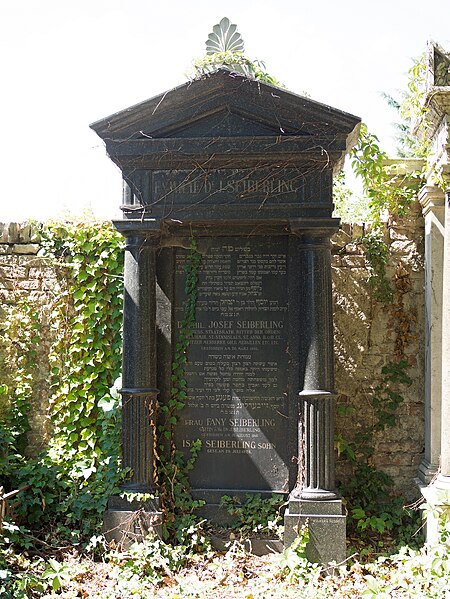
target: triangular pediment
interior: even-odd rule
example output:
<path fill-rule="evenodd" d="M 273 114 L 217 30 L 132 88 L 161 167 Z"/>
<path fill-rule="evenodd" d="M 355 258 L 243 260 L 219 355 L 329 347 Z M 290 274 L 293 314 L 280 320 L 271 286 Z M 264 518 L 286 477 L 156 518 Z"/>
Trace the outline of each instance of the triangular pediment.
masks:
<path fill-rule="evenodd" d="M 359 123 L 360 119 L 352 115 L 287 91 L 225 70 L 219 70 L 211 75 L 185 84 L 96 122 L 91 125 L 101 138 L 107 140 L 154 138 L 234 136 L 300 135 L 320 136 L 349 135 Z"/>
<path fill-rule="evenodd" d="M 302 135 L 308 135 L 307 131 L 285 131 L 281 130 L 279 125 L 261 118 L 257 118 L 254 114 L 243 111 L 226 105 L 217 108 L 217 110 L 209 114 L 203 114 L 196 118 L 191 118 L 184 122 L 178 122 L 157 131 L 151 131 L 152 137 L 170 137 L 184 138 L 213 137 L 219 136 L 222 137 L 271 136 L 283 134 Z M 142 134 L 147 135 L 151 132 L 144 130 Z"/>

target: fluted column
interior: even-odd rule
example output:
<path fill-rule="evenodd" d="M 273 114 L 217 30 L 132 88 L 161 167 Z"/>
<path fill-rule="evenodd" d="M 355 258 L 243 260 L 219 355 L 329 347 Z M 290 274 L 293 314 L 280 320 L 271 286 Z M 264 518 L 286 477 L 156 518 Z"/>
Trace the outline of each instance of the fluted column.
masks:
<path fill-rule="evenodd" d="M 329 226 L 316 225 L 317 229 L 298 230 L 294 251 L 299 282 L 295 287 L 298 301 L 292 301 L 296 311 L 295 321 L 298 325 L 299 354 L 298 393 L 298 474 L 296 486 L 291 493 L 284 519 L 285 523 L 284 544 L 288 546 L 293 543 L 301 527 L 307 525 L 310 538 L 305 551 L 311 562 L 326 563 L 333 560 L 339 562 L 345 559 L 346 517 L 342 512 L 342 502 L 335 489 L 334 439 L 335 417 L 334 366 L 330 236 L 335 230 L 336 222 L 330 222 Z"/>
<path fill-rule="evenodd" d="M 298 244 L 298 257 L 301 276 L 299 310 L 300 335 L 299 410 L 299 472 L 298 483 L 293 495 L 302 499 L 319 500 L 335 499 L 334 435 L 335 417 L 334 366 L 332 316 L 331 261 L 329 233 L 322 231 L 315 234 L 301 234 Z"/>
<path fill-rule="evenodd" d="M 132 476 L 123 486 L 125 490 L 144 492 L 154 490 L 154 428 L 157 391 L 156 386 L 156 289 L 155 240 L 132 232 L 126 235 L 124 274 L 124 300 L 122 394 L 122 456 L 123 467 L 132 469 Z"/>
<path fill-rule="evenodd" d="M 334 467 L 334 394 L 317 391 L 302 391 L 300 395 L 300 420 L 299 427 L 300 449 L 300 460 L 302 477 L 301 488 L 295 491 L 304 499 L 311 499 L 316 500 L 336 498 L 335 488 Z"/>

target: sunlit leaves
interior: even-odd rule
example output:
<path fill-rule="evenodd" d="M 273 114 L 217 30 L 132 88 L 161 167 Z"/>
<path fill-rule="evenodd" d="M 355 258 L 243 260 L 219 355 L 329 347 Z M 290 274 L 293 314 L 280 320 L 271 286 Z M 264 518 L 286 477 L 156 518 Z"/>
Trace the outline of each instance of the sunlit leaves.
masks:
<path fill-rule="evenodd" d="M 368 201 L 371 212 L 371 219 L 374 224 L 379 225 L 386 213 L 404 215 L 407 209 L 417 196 L 418 191 L 423 183 L 420 171 L 400 175 L 394 171 L 390 172 L 386 166 L 387 154 L 381 149 L 378 138 L 373 134 L 369 132 L 366 125 L 362 124 L 359 138 L 357 143 L 350 153 L 352 167 L 354 171 L 361 179 L 365 195 Z"/>
<path fill-rule="evenodd" d="M 23 501 L 22 509 L 27 510 L 30 521 L 36 522 L 55 511 L 63 514 L 66 522 L 80 525 L 81 534 L 86 534 L 96 526 L 104 509 L 107 497 L 115 492 L 119 479 L 119 400 L 110 395 L 109 390 L 120 371 L 121 350 L 123 238 L 109 224 L 94 222 L 59 222 L 48 224 L 42 232 L 44 252 L 64 274 L 67 289 L 56 298 L 51 313 L 51 328 L 54 335 L 49 357 L 51 398 L 50 407 L 53 431 L 49 449 L 42 459 L 41 464 L 31 464 L 19 474 L 25 482 L 34 481 L 32 494 Z M 38 338 L 39 329 L 35 326 L 26 326 L 32 333 L 23 336 L 30 344 Z M 21 376 L 19 388 L 23 388 L 29 377 L 25 371 Z M 71 488 L 71 492 L 56 498 L 65 486 Z M 58 484 L 50 483 L 56 472 Z"/>

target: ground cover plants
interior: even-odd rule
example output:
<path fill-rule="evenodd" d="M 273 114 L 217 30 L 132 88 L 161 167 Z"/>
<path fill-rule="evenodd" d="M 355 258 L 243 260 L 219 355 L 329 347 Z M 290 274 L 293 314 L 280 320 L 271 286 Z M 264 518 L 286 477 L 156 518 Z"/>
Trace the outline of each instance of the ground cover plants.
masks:
<path fill-rule="evenodd" d="M 5 599 L 19 599 L 31 597 L 50 597 L 106 599 L 122 599 L 164 597 L 173 599 L 239 597 L 249 599 L 264 598 L 303 597 L 326 598 L 330 597 L 407 598 L 419 598 L 426 597 L 440 599 L 450 593 L 450 547 L 444 542 L 428 550 L 413 550 L 405 547 L 396 554 L 366 563 L 353 559 L 336 567 L 332 573 L 317 564 L 310 564 L 305 557 L 306 532 L 302 531 L 297 541 L 282 554 L 271 554 L 259 557 L 247 553 L 239 542 L 230 543 L 227 553 L 219 553 L 209 550 L 199 554 L 190 554 L 181 546 L 168 545 L 158 539 L 150 538 L 123 551 L 110 549 L 104 552 L 101 559 L 93 557 L 92 546 L 79 553 L 70 548 L 49 551 L 44 558 L 20 553 L 10 554 L 0 567 L 0 596 Z M 5 560 L 4 546 L 1 559 Z"/>

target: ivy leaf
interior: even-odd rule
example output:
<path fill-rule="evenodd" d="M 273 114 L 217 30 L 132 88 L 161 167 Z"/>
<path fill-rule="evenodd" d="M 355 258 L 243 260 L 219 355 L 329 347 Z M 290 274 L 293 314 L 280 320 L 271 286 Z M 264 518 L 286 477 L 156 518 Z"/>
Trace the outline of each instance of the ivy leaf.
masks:
<path fill-rule="evenodd" d="M 117 406 L 117 400 L 113 398 L 103 397 L 105 398 L 100 399 L 98 403 L 99 408 L 100 408 L 106 413 L 113 411 Z"/>

